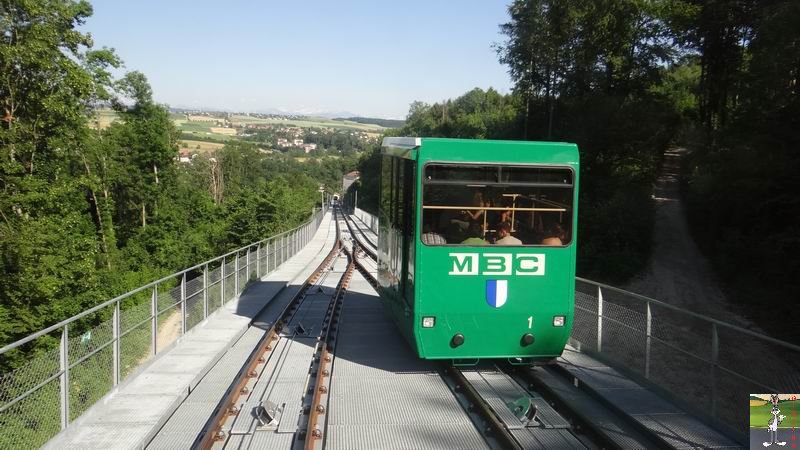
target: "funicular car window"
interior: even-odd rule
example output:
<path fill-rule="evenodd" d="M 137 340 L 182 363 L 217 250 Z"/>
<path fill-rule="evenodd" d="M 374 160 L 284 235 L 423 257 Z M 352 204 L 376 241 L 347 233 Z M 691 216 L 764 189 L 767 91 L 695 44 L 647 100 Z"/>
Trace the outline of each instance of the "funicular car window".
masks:
<path fill-rule="evenodd" d="M 573 204 L 573 172 L 570 168 L 554 167 L 487 165 L 427 164 L 424 171 L 422 199 L 422 242 L 427 245 L 504 245 L 565 246 L 571 241 Z"/>

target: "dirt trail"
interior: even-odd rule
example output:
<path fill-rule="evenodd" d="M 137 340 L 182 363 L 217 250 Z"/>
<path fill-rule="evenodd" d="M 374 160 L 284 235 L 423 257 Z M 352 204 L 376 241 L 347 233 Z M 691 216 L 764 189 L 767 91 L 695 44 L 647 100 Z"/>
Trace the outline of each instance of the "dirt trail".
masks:
<path fill-rule="evenodd" d="M 165 318 L 159 317 L 159 327 L 157 335 L 157 349 L 159 352 L 172 343 L 180 336 L 181 330 L 181 315 L 178 309 Z M 148 353 L 140 358 L 136 363 L 136 367 L 138 367 L 152 357 L 151 352 L 152 348 L 148 347 Z"/>
<path fill-rule="evenodd" d="M 687 150 L 679 148 L 666 151 L 664 164 L 654 190 L 654 197 L 657 208 L 655 222 L 653 249 L 647 268 L 624 288 L 689 310 L 744 327 L 753 328 L 752 324 L 734 312 L 722 290 L 707 260 L 701 253 L 693 240 L 689 231 L 684 209 L 679 192 L 680 161 Z"/>
<path fill-rule="evenodd" d="M 651 380 L 699 409 L 709 412 L 713 393 L 711 379 L 716 380 L 718 391 L 718 412 L 725 422 L 743 430 L 748 425 L 747 406 L 748 394 L 761 391 L 794 392 L 800 383 L 794 358 L 787 358 L 784 349 L 725 328 L 719 328 L 719 366 L 745 376 L 744 378 L 719 370 L 714 371 L 709 364 L 655 342 L 652 356 Z M 736 308 L 728 301 L 707 259 L 702 255 L 690 234 L 683 205 L 679 192 L 680 162 L 686 151 L 682 149 L 673 149 L 666 152 L 664 166 L 655 186 L 654 197 L 657 207 L 651 257 L 645 270 L 623 288 L 673 305 L 760 333 L 764 331 L 736 312 Z M 654 336 L 710 361 L 712 357 L 709 324 L 657 308 L 654 313 Z M 631 351 L 618 351 L 617 357 L 630 367 L 640 367 L 644 357 L 633 346 Z M 630 341 L 630 331 L 620 330 L 610 331 L 609 340 L 616 339 L 617 348 L 624 348 Z"/>

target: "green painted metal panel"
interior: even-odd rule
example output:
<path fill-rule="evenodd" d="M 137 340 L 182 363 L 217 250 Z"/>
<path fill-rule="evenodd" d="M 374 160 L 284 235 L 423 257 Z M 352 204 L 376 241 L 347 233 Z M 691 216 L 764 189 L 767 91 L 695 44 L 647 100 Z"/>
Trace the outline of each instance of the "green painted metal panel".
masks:
<path fill-rule="evenodd" d="M 550 358 L 561 354 L 572 327 L 578 208 L 579 157 L 577 145 L 566 143 L 422 138 L 413 150 L 416 167 L 415 192 L 422 193 L 425 164 L 453 162 L 567 167 L 573 169 L 572 240 L 564 247 L 527 246 L 521 247 L 449 245 L 445 246 L 428 246 L 421 242 L 422 209 L 419 194 L 415 198 L 413 245 L 413 303 L 408 302 L 398 289 L 393 289 L 387 281 L 392 276 L 380 267 L 396 256 L 386 241 L 398 239 L 399 234 L 382 220 L 379 248 L 379 276 L 382 280 L 381 295 L 403 334 L 422 359 L 454 359 L 523 357 Z M 493 307 L 487 301 L 487 281 L 507 284 L 507 299 L 501 307 Z M 396 149 L 385 145 L 383 154 L 388 157 L 409 157 Z M 422 328 L 422 319 L 429 316 L 437 318 L 434 328 Z M 566 315 L 565 327 L 553 327 L 553 316 Z M 450 340 L 458 332 L 465 337 L 463 345 L 453 347 Z M 536 341 L 524 347 L 520 341 L 525 333 L 532 333 Z M 533 264 L 542 271 L 531 276 Z"/>

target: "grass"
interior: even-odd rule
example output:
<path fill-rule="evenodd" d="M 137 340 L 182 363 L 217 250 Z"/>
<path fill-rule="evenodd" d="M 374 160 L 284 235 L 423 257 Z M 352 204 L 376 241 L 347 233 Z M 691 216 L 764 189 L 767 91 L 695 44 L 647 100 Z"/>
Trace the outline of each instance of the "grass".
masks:
<path fill-rule="evenodd" d="M 200 122 L 189 122 L 184 120 L 180 122 L 176 122 L 176 126 L 179 131 L 186 132 L 210 132 L 212 127 L 215 127 L 216 125 L 212 123 Z"/>
<path fill-rule="evenodd" d="M 212 152 L 216 151 L 224 147 L 224 143 L 211 142 L 194 140 L 179 140 L 180 150 L 186 150 L 205 153 Z M 181 144 L 186 143 L 188 147 L 184 148 Z"/>
<path fill-rule="evenodd" d="M 782 415 L 787 416 L 778 428 L 790 428 L 800 426 L 800 415 L 793 416 L 793 412 L 800 414 L 800 400 L 796 401 L 780 401 L 779 406 Z M 769 402 L 758 406 L 750 406 L 750 426 L 758 428 L 766 427 L 769 421 L 772 417 L 771 410 L 772 406 Z"/>

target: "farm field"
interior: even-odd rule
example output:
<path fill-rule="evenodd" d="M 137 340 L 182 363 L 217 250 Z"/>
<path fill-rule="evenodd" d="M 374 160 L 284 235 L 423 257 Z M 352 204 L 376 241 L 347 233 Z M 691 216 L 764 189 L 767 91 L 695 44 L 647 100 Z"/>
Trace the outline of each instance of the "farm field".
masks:
<path fill-rule="evenodd" d="M 189 149 L 197 150 L 198 144 L 203 152 L 216 150 L 222 147 L 225 142 L 238 139 L 233 129 L 219 127 L 216 122 L 206 121 L 189 121 L 184 114 L 171 113 L 170 117 L 173 121 L 177 129 L 185 139 L 180 139 L 181 143 L 185 142 L 189 145 Z M 380 136 L 384 128 L 377 125 L 359 123 L 348 121 L 337 121 L 321 118 L 308 118 L 301 120 L 295 120 L 275 118 L 261 118 L 242 115 L 234 115 L 230 117 L 231 123 L 248 124 L 274 124 L 289 127 L 314 128 L 332 128 L 365 132 L 371 137 Z M 118 116 L 112 109 L 98 109 L 93 120 L 93 127 L 100 129 L 106 129 Z M 216 142 L 206 142 L 212 140 Z"/>
<path fill-rule="evenodd" d="M 269 118 L 262 118 L 240 115 L 233 115 L 230 119 L 233 123 L 268 124 L 275 124 L 305 128 L 317 127 L 318 128 L 334 128 L 351 129 L 361 131 L 367 131 L 378 132 L 383 130 L 384 128 L 377 125 L 369 124 L 364 124 L 348 121 L 337 121 L 321 118 L 291 119 Z"/>
<path fill-rule="evenodd" d="M 222 143 L 193 140 L 179 140 L 180 150 L 186 150 L 205 153 L 209 152 L 213 152 L 222 148 L 226 144 Z M 187 148 L 183 147 L 184 142 L 187 146 Z"/>

